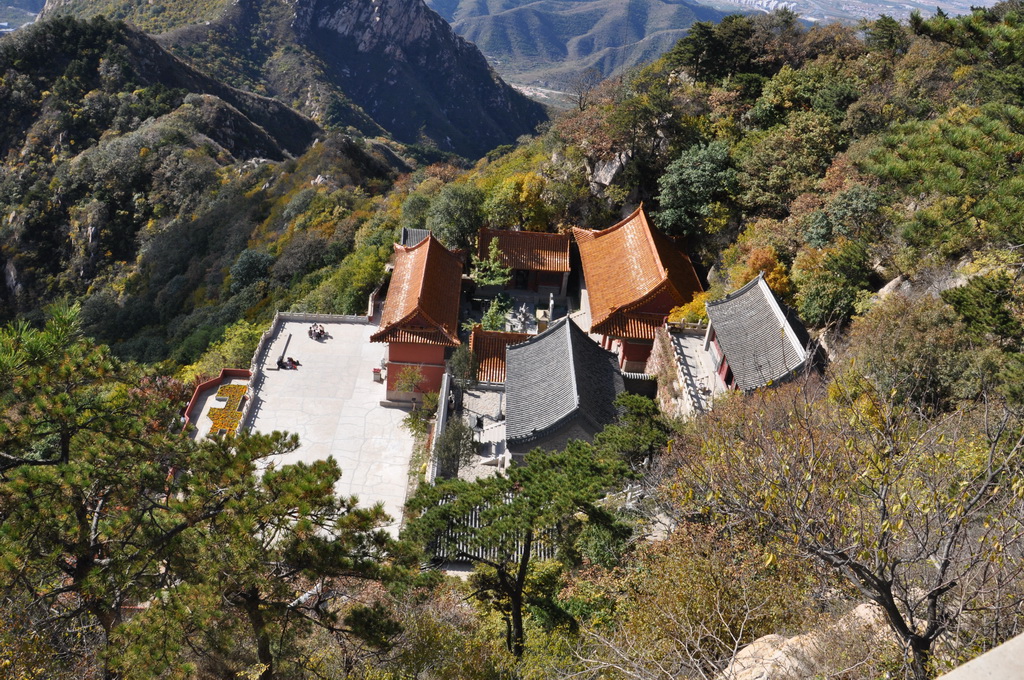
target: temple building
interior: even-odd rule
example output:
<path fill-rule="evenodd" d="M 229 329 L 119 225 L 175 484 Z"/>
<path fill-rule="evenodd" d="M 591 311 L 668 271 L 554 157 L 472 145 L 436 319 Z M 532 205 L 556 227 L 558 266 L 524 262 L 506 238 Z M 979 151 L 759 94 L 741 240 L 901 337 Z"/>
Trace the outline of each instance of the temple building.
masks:
<path fill-rule="evenodd" d="M 505 396 L 507 408 L 505 436 L 507 448 L 515 456 L 522 456 L 532 449 L 561 450 L 571 439 L 590 441 L 594 435 L 616 419 L 618 413 L 614 401 L 624 388 L 616 355 L 602 348 L 569 318 L 563 318 L 555 323 L 546 331 L 520 344 L 508 346 L 506 356 Z"/>
<path fill-rule="evenodd" d="M 545 295 L 552 294 L 558 297 L 565 297 L 570 269 L 569 251 L 570 239 L 569 234 L 555 234 L 521 231 L 494 230 L 484 228 L 479 231 L 478 244 L 478 257 L 488 258 L 491 241 L 496 239 L 503 263 L 513 271 L 507 288 L 530 291 Z"/>
<path fill-rule="evenodd" d="M 612 227 L 599 231 L 574 228 L 573 232 L 580 249 L 590 321 L 589 333 L 603 336 L 602 346 L 617 353 L 621 369 L 628 372 L 642 372 L 652 349 L 656 329 L 663 325 L 672 309 L 690 302 L 702 287 L 689 257 L 677 249 L 671 240 L 650 226 L 641 206 L 627 218 Z"/>
<path fill-rule="evenodd" d="M 722 300 L 707 303 L 706 308 L 709 321 L 703 347 L 711 356 L 717 378 L 724 387 L 744 391 L 750 391 L 775 384 L 796 374 L 808 366 L 811 356 L 807 349 L 809 338 L 803 325 L 792 310 L 780 304 L 762 274 Z"/>
<path fill-rule="evenodd" d="M 390 282 L 378 331 L 370 336 L 371 342 L 388 343 L 386 363 L 387 400 L 408 401 L 419 398 L 416 393 L 438 391 L 445 369 L 446 350 L 460 344 L 457 334 L 463 264 L 461 258 L 447 249 L 431 234 L 412 247 L 395 244 L 394 268 Z M 401 372 L 409 367 L 416 367 L 424 376 L 415 393 L 396 390 L 396 382 Z"/>

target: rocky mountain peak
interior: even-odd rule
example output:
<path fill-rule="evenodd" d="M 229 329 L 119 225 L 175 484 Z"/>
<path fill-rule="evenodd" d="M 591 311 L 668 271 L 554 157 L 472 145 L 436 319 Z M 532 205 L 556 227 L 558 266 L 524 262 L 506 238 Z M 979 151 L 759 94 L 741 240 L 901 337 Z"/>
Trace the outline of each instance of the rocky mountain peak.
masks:
<path fill-rule="evenodd" d="M 353 41 L 359 51 L 364 53 L 382 49 L 389 55 L 402 59 L 402 48 L 432 39 L 439 34 L 449 33 L 450 29 L 441 17 L 427 7 L 423 0 L 296 0 L 294 27 L 300 36 L 308 35 L 312 29 L 326 29 Z"/>
<path fill-rule="evenodd" d="M 294 0 L 294 18 L 291 25 L 296 41 L 315 52 L 347 94 L 385 128 L 407 143 L 430 140 L 440 148 L 475 156 L 532 130 L 545 116 L 541 106 L 525 98 L 500 79 L 477 48 L 456 34 L 448 23 L 421 0 Z"/>

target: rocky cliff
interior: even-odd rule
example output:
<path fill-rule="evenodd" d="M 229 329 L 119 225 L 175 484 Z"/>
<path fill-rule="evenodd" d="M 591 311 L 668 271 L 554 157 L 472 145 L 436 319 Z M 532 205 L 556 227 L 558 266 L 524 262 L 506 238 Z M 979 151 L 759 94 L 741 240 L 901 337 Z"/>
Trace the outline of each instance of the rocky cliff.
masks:
<path fill-rule="evenodd" d="M 402 141 L 413 142 L 428 138 L 444 148 L 478 156 L 531 130 L 545 117 L 541 107 L 514 91 L 495 74 L 477 48 L 456 35 L 445 21 L 420 0 L 297 0 L 294 26 L 300 43 L 308 45 L 328 63 L 332 77 L 354 101 Z"/>

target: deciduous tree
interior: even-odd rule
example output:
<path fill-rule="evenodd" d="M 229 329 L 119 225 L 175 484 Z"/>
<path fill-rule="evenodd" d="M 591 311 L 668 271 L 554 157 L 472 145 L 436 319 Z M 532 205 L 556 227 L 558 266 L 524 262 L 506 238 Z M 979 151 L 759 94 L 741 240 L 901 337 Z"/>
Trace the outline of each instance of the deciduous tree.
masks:
<path fill-rule="evenodd" d="M 783 387 L 748 399 L 735 399 L 705 418 L 681 453 L 680 484 L 688 490 L 687 503 L 725 521 L 737 521 L 797 546 L 808 557 L 833 570 L 883 610 L 890 629 L 904 647 L 913 676 L 921 680 L 935 675 L 934 650 L 941 640 L 947 655 L 976 654 L 977 646 L 999 643 L 999 631 L 1012 630 L 1019 622 L 1023 531 L 1018 520 L 1024 510 L 1024 487 L 1019 483 L 1024 461 L 1020 422 L 992 403 L 929 419 L 905 402 L 888 398 L 850 371 L 826 389 L 812 382 Z"/>
<path fill-rule="evenodd" d="M 482 258 L 474 255 L 474 263 L 472 271 L 472 277 L 478 286 L 503 286 L 511 279 L 511 268 L 505 265 L 497 238 L 492 238 L 489 244 L 487 258 Z"/>

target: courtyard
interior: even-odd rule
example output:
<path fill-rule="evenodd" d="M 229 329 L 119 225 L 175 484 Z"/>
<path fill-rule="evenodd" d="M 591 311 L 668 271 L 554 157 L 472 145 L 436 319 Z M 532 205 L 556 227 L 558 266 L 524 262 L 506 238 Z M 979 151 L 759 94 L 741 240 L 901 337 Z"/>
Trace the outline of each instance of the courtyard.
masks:
<path fill-rule="evenodd" d="M 255 382 L 253 400 L 247 421 L 250 431 L 267 433 L 277 430 L 297 434 L 300 440 L 299 449 L 271 461 L 277 465 L 320 460 L 332 455 L 343 472 L 335 490 L 340 496 L 357 496 L 361 507 L 381 502 L 394 521 L 388 529 L 397 534 L 406 497 L 413 444 L 412 435 L 401 425 L 407 410 L 380 405 L 385 398 L 385 385 L 374 380 L 373 369 L 379 369 L 386 345 L 370 343 L 369 339 L 377 326 L 357 319 L 350 321 L 320 320 L 327 336 L 319 340 L 309 337 L 309 321 L 281 321 L 266 348 L 255 358 L 263 376 Z M 279 357 L 292 357 L 300 364 L 294 369 L 278 368 Z"/>

